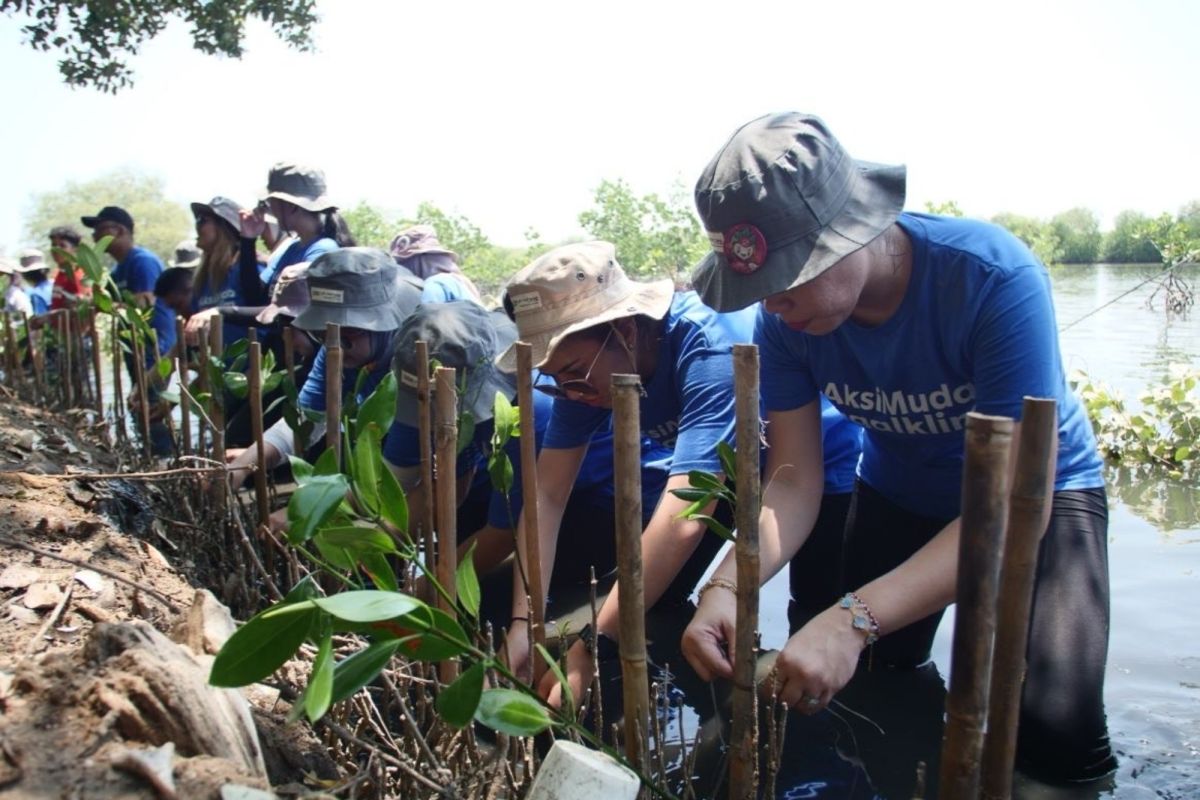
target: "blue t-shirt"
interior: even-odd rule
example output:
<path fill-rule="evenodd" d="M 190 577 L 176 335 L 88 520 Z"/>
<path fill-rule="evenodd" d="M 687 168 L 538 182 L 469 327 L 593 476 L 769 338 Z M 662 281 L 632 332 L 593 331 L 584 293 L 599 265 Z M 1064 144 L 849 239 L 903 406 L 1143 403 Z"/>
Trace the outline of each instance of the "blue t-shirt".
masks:
<path fill-rule="evenodd" d="M 735 444 L 732 344 L 750 342 L 755 318 L 753 308 L 723 315 L 702 304 L 695 292 L 677 292 L 664 319 L 655 373 L 647 383 L 640 404 L 641 431 L 662 446 L 673 450 L 670 474 L 684 474 L 691 470 L 720 471 L 716 448 L 719 441 Z M 547 448 L 569 449 L 586 444 L 596 431 L 611 426 L 612 410 L 593 407 L 564 398 L 555 399 L 545 439 Z"/>
<path fill-rule="evenodd" d="M 821 411 L 824 469 L 824 493 L 829 494 L 845 494 L 853 491 L 862 449 L 863 429 L 843 416 L 826 398 L 822 397 Z"/>
<path fill-rule="evenodd" d="M 478 303 L 478 298 L 471 292 L 466 284 L 452 273 L 438 273 L 425 279 L 422 291 L 421 303 L 440 303 L 458 300 L 469 300 Z"/>
<path fill-rule="evenodd" d="M 52 280 L 46 279 L 27 290 L 34 315 L 38 315 L 45 314 L 49 312 L 53 296 L 53 290 L 54 286 Z"/>
<path fill-rule="evenodd" d="M 229 269 L 222 285 L 215 287 L 211 284 L 211 276 L 207 278 L 204 285 L 195 287 L 192 302 L 192 313 L 222 306 L 243 306 L 248 305 L 241 290 L 240 264 L 235 263 Z M 239 340 L 247 338 L 248 326 L 222 319 L 223 341 L 226 347 Z"/>
<path fill-rule="evenodd" d="M 1021 242 L 998 226 L 971 220 L 904 213 L 898 221 L 913 243 L 913 268 L 904 299 L 890 319 L 872 329 L 848 320 L 828 335 L 816 336 L 792 330 L 761 308 L 755 334 L 762 358 L 762 392 L 767 409 L 786 410 L 801 407 L 823 392 L 849 419 L 866 429 L 860 473 L 864 481 L 902 507 L 927 516 L 953 518 L 959 515 L 966 412 L 973 410 L 1020 419 L 1024 395 L 1057 400 L 1059 443 L 1055 490 L 1103 487 L 1100 462 L 1089 421 L 1067 385 L 1061 361 L 1048 272 Z"/>
<path fill-rule="evenodd" d="M 160 298 L 156 298 L 150 317 L 150 326 L 156 334 L 157 344 L 157 355 L 152 348 L 147 348 L 145 354 L 147 369 L 153 368 L 159 358 L 169 352 L 176 342 L 177 322 L 177 313 Z"/>
<path fill-rule="evenodd" d="M 322 345 L 315 356 L 312 366 L 298 396 L 298 404 L 303 408 L 321 412 L 326 411 L 326 348 Z M 367 365 L 368 373 L 361 391 L 357 397 L 358 402 L 364 401 L 387 374 L 390 369 L 390 356 L 376 363 Z M 343 369 L 342 379 L 343 399 L 354 390 L 361 368 L 348 367 Z"/>
<path fill-rule="evenodd" d="M 156 282 L 164 270 L 163 262 L 152 252 L 139 246 L 134 246 L 124 259 L 113 268 L 111 275 L 118 288 L 135 294 L 153 292 Z"/>
<path fill-rule="evenodd" d="M 572 490 L 572 498 L 584 492 L 598 508 L 612 510 L 614 501 L 613 440 L 611 428 L 597 431 L 592 439 Z M 505 451 L 513 467 L 513 484 L 506 503 L 504 493 L 493 491 L 489 502 L 488 523 L 495 527 L 505 529 L 514 527 L 523 507 L 520 438 L 514 437 L 506 444 Z M 647 516 L 656 504 L 665 486 L 671 453 L 644 437 L 642 444 L 642 479 L 643 513 Z M 495 420 L 490 419 L 476 425 L 472 439 L 457 456 L 457 472 L 460 478 L 474 468 L 474 485 L 490 480 L 487 469 Z M 419 465 L 419 431 L 414 427 L 394 421 L 384 442 L 384 458 L 396 467 L 411 467 Z M 542 393 L 534 392 L 535 448 L 540 452 L 552 411 L 553 399 Z"/>
<path fill-rule="evenodd" d="M 312 261 L 322 254 L 340 249 L 335 239 L 322 237 L 312 241 L 306 246 L 299 240 L 294 242 L 276 257 L 271 259 L 266 266 L 259 274 L 260 279 L 266 286 L 271 287 L 282 270 L 291 265 Z"/>

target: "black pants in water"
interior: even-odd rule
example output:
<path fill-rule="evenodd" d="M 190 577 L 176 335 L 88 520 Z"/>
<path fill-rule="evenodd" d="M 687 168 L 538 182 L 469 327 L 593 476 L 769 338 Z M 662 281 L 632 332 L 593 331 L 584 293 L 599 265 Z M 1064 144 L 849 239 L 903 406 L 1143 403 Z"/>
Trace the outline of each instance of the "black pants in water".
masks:
<path fill-rule="evenodd" d="M 1113 771 L 1117 764 L 1109 743 L 1103 701 L 1103 687 L 1110 619 L 1107 547 L 1107 502 L 1105 490 L 1101 488 L 1054 492 L 1049 525 L 1040 545 L 1027 651 L 1027 667 L 1018 732 L 1017 768 L 1042 781 L 1062 783 L 1095 779 Z M 950 520 L 925 517 L 902 509 L 860 480 L 847 518 L 842 565 L 841 592 L 854 590 L 893 569 L 933 538 Z M 870 655 L 875 666 L 914 667 L 927 661 L 942 611 L 881 638 Z"/>

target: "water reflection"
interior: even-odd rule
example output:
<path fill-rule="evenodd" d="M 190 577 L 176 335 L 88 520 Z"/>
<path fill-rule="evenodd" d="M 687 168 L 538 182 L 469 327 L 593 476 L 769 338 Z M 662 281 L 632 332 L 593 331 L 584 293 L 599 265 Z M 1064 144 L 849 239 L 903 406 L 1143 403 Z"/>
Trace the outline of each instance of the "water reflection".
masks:
<path fill-rule="evenodd" d="M 1121 467 L 1110 467 L 1105 471 L 1110 498 L 1120 501 L 1134 513 L 1160 531 L 1168 534 L 1180 531 L 1196 531 L 1200 526 L 1200 492 L 1194 482 L 1174 481 L 1161 478 L 1146 477 L 1144 471 Z"/>

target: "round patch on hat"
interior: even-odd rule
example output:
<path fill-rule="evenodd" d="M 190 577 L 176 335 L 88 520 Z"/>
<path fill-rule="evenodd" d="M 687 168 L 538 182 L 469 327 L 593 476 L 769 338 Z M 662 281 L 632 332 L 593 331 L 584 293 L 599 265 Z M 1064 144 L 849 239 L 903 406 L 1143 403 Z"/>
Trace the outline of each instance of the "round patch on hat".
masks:
<path fill-rule="evenodd" d="M 748 223 L 741 223 L 728 228 L 723 236 L 724 242 L 723 252 L 731 268 L 740 274 L 751 274 L 762 266 L 767 256 L 767 245 L 764 236 L 758 228 Z"/>

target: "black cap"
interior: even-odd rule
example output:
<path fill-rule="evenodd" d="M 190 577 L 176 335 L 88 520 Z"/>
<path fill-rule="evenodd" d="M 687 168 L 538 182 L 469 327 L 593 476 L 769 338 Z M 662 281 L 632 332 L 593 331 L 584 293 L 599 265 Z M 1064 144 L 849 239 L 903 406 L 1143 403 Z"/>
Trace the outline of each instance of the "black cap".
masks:
<path fill-rule="evenodd" d="M 105 206 L 96 216 L 85 216 L 80 218 L 83 225 L 90 228 L 94 228 L 102 222 L 111 222 L 119 224 L 132 231 L 134 227 L 134 221 L 130 214 L 122 208 L 114 206 Z"/>

